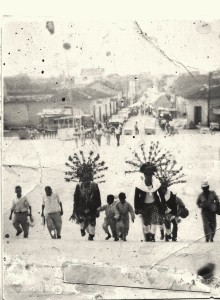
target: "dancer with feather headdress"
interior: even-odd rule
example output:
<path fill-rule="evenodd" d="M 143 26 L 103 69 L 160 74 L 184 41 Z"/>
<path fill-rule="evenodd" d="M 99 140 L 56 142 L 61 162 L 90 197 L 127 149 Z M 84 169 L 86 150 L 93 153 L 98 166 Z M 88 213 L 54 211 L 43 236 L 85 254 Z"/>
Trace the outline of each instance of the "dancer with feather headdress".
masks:
<path fill-rule="evenodd" d="M 141 159 L 137 152 L 133 152 L 135 159 L 132 161 L 125 161 L 136 169 L 130 171 L 126 171 L 126 173 L 130 173 L 139 172 L 143 174 L 136 183 L 134 202 L 135 213 L 141 216 L 142 220 L 143 230 L 145 241 L 155 241 L 156 228 L 159 224 L 160 214 L 164 213 L 166 208 L 162 197 L 160 198 L 158 193 L 160 193 L 160 181 L 155 177 L 155 173 L 157 170 L 156 159 L 155 161 L 156 156 L 152 151 L 153 149 L 151 145 L 150 150 L 148 157 L 147 157 L 144 149 L 144 145 L 141 145 L 141 149 L 143 158 Z"/>
<path fill-rule="evenodd" d="M 155 236 L 157 225 L 161 225 L 165 220 L 165 216 L 169 211 L 161 183 L 164 185 L 165 180 L 169 180 L 169 184 L 180 183 L 185 181 L 181 180 L 184 174 L 180 174 L 182 168 L 178 169 L 174 169 L 176 162 L 172 158 L 170 152 L 159 149 L 159 142 L 154 143 L 152 142 L 150 146 L 150 150 L 148 155 L 146 155 L 143 143 L 141 146 L 141 150 L 143 158 L 141 159 L 137 152 L 133 152 L 135 157 L 135 161 L 125 161 L 136 169 L 125 172 L 128 173 L 140 172 L 144 174 L 136 185 L 134 201 L 135 213 L 140 215 L 142 219 L 144 236 L 146 241 L 155 241 Z"/>
<path fill-rule="evenodd" d="M 101 198 L 98 183 L 105 182 L 101 179 L 104 177 L 104 174 L 99 175 L 99 173 L 108 169 L 105 165 L 105 161 L 100 161 L 100 157 L 98 153 L 94 158 L 94 153 L 95 152 L 91 151 L 87 160 L 86 160 L 84 155 L 82 151 L 80 151 L 80 157 L 76 152 L 73 156 L 69 156 L 69 163 L 66 163 L 66 166 L 70 167 L 72 170 L 65 173 L 67 177 L 64 179 L 68 182 L 72 181 L 79 182 L 76 186 L 74 194 L 73 214 L 71 215 L 70 219 L 75 220 L 80 225 L 81 235 L 84 236 L 86 235 L 86 231 L 89 233 L 88 240 L 92 241 L 95 235 L 96 219 L 99 215 L 97 212 L 97 208 L 101 206 Z"/>
<path fill-rule="evenodd" d="M 183 179 L 186 175 L 182 172 L 184 167 L 177 167 L 177 163 L 175 159 L 174 159 L 169 151 L 167 151 L 165 156 L 158 161 L 157 167 L 157 171 L 155 175 L 161 182 L 160 197 L 162 196 L 167 208 L 164 215 L 161 215 L 161 224 L 164 224 L 166 229 L 165 240 L 168 241 L 172 239 L 172 241 L 177 241 L 178 223 L 181 221 L 179 217 L 184 218 L 188 216 L 188 210 L 186 209 L 184 204 L 180 198 L 170 190 L 170 186 L 177 184 L 187 182 Z M 171 236 L 171 223 L 172 225 L 172 238 Z"/>

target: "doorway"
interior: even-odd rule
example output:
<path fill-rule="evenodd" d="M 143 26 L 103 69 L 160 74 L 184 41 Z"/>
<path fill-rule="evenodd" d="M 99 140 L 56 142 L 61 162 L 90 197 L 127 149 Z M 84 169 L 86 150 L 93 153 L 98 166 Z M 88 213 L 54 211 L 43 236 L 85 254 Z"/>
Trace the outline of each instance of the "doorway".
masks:
<path fill-rule="evenodd" d="M 195 124 L 201 123 L 202 119 L 202 110 L 201 106 L 195 106 L 194 109 L 194 120 Z"/>

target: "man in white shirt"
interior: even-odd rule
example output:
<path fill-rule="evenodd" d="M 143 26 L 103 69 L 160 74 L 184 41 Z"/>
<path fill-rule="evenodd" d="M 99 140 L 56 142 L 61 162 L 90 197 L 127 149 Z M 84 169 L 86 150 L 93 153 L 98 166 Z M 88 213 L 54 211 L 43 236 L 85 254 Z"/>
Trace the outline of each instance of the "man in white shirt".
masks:
<path fill-rule="evenodd" d="M 120 140 L 121 132 L 121 128 L 120 124 L 116 127 L 115 131 L 117 143 L 117 146 L 120 146 Z"/>
<path fill-rule="evenodd" d="M 29 215 L 32 219 L 31 208 L 31 207 L 28 200 L 26 196 L 22 196 L 22 189 L 20 186 L 16 186 L 15 191 L 17 195 L 17 196 L 12 202 L 11 214 L 10 215 L 9 220 L 12 220 L 12 215 L 14 211 L 14 216 L 13 225 L 17 231 L 16 236 L 19 236 L 23 231 L 24 233 L 24 238 L 28 238 L 29 226 L 28 219 L 28 215 Z M 31 212 L 28 214 L 28 209 Z"/>
<path fill-rule="evenodd" d="M 42 212 L 41 216 L 44 217 L 44 207 L 46 211 L 46 221 L 48 230 L 52 238 L 54 239 L 58 238 L 59 240 L 61 237 L 62 219 L 61 217 L 63 214 L 62 202 L 60 201 L 59 196 L 57 193 L 53 193 L 53 192 L 50 186 L 46 186 L 48 187 L 45 187 L 45 191 L 46 195 L 43 198 L 42 208 Z"/>

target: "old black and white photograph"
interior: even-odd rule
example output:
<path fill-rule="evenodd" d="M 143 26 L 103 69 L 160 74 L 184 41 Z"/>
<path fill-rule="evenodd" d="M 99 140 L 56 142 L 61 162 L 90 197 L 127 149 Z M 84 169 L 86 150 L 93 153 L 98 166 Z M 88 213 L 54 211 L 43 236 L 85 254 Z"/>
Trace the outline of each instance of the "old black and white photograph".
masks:
<path fill-rule="evenodd" d="M 152 19 L 146 18 L 113 20 L 81 20 L 53 17 L 28 17 L 4 16 L 2 24 L 2 250 L 3 299 L 91 299 L 201 299 L 220 296 L 220 230 L 220 55 L 220 19 Z"/>

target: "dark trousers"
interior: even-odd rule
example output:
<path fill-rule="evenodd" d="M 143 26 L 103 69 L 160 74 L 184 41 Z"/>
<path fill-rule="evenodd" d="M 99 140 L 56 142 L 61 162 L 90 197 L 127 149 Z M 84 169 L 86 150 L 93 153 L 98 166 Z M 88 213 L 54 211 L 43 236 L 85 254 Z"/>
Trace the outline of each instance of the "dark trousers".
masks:
<path fill-rule="evenodd" d="M 203 227 L 206 239 L 206 241 L 212 241 L 215 235 L 216 229 L 216 214 L 208 210 L 203 209 L 202 212 Z"/>
<path fill-rule="evenodd" d="M 28 217 L 28 212 L 23 212 L 19 213 L 15 213 L 13 223 L 14 228 L 18 231 L 16 232 L 22 232 L 22 229 L 24 233 L 24 237 L 27 238 L 28 236 L 29 229 L 29 225 L 27 217 Z"/>
<path fill-rule="evenodd" d="M 117 144 L 118 147 L 120 144 L 120 134 L 116 134 Z"/>
<path fill-rule="evenodd" d="M 171 229 L 171 222 L 172 224 L 172 239 L 176 239 L 177 237 L 178 227 L 178 223 L 177 225 L 176 219 L 171 219 L 173 220 L 167 221 L 166 219 L 165 224 L 166 229 Z"/>

